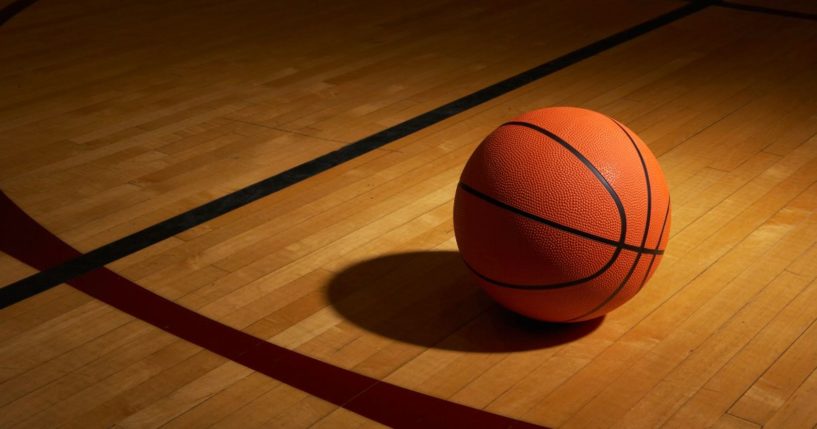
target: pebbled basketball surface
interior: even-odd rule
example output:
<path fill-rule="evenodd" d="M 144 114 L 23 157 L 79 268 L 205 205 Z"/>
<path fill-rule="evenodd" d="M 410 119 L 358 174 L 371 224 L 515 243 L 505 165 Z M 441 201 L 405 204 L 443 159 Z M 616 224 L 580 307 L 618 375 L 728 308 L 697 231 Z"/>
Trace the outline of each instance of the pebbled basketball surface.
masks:
<path fill-rule="evenodd" d="M 528 112 L 504 124 L 488 136 L 475 151 L 464 168 L 455 201 L 454 218 L 458 244 L 464 260 L 490 295 L 510 309 L 535 318 L 552 321 L 577 321 L 597 317 L 619 306 L 637 293 L 659 264 L 669 233 L 669 192 L 659 164 L 647 146 L 629 128 L 602 114 L 581 108 L 555 107 Z"/>

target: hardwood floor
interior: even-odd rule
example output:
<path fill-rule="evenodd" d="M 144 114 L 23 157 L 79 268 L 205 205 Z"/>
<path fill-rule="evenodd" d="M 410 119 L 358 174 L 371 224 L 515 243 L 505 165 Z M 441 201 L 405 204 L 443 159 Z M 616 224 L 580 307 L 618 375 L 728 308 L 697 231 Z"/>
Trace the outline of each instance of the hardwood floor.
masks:
<path fill-rule="evenodd" d="M 816 427 L 817 416 L 817 196 L 817 21 L 711 6 L 106 265 L 146 289 L 218 322 L 323 362 L 437 398 L 548 427 Z M 255 0 L 115 3 L 39 1 L 0 27 L 0 188 L 33 219 L 84 253 L 430 110 L 554 58 L 686 4 L 672 1 L 546 2 L 318 2 L 286 5 Z M 522 112 L 551 105 L 574 105 L 605 112 L 637 131 L 659 158 L 671 189 L 673 216 L 670 242 L 660 269 L 635 299 L 600 320 L 564 327 L 536 323 L 505 313 L 475 288 L 456 251 L 451 216 L 454 192 L 463 164 L 480 140 L 502 122 Z M 64 284 L 0 310 L 0 427 L 369 427 L 381 424 L 177 337 Z M 0 254 L 0 280 L 4 286 L 37 272 L 7 254 Z M 808 2 L 745 2 L 812 13 Z"/>

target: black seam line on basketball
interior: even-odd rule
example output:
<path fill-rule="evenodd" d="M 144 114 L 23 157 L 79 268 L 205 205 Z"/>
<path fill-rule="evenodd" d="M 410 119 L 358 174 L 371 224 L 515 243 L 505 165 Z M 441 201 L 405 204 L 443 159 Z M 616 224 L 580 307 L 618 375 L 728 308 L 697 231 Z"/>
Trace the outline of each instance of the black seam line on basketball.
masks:
<path fill-rule="evenodd" d="M 635 38 L 697 12 L 711 5 L 714 0 L 693 2 L 582 47 L 545 63 L 477 91 L 331 152 L 180 214 L 93 250 L 83 255 L 13 283 L 0 290 L 0 309 L 8 306 L 56 286 L 78 276 L 122 258 L 231 211 L 339 165 L 402 138 L 429 127 L 455 115 L 496 98 L 583 60 L 615 47 Z"/>
<path fill-rule="evenodd" d="M 581 279 L 558 283 L 539 285 L 529 285 L 513 283 L 503 282 L 487 276 L 478 271 L 463 257 L 463 261 L 467 268 L 476 276 L 496 286 L 510 289 L 529 290 L 539 290 L 560 289 L 580 285 L 596 277 L 605 271 L 609 267 L 603 267 L 594 274 Z M 609 261 L 615 261 L 612 257 Z M 615 251 L 620 252 L 620 248 Z"/>
<path fill-rule="evenodd" d="M 625 210 L 622 201 L 612 186 L 596 167 L 579 151 L 563 139 L 554 133 L 537 125 L 526 122 L 516 121 L 511 121 L 502 125 L 502 127 L 509 126 L 519 126 L 527 128 L 544 135 L 557 143 L 567 150 L 583 163 L 603 186 L 615 203 L 620 219 L 620 237 L 617 246 L 622 246 L 626 245 L 627 224 Z M 617 253 L 614 257 L 618 257 Z M 642 250 L 645 247 L 641 246 Z"/>
<path fill-rule="evenodd" d="M 650 225 L 651 209 L 651 188 L 649 176 L 649 172 L 641 152 L 636 142 L 633 138 L 620 123 L 609 117 L 609 119 L 618 126 L 631 142 L 639 158 L 644 174 L 647 199 L 647 212 L 645 225 L 641 243 L 641 248 L 645 247 Z M 618 287 L 600 303 L 592 309 L 583 314 L 567 320 L 568 322 L 583 318 L 597 311 L 605 306 L 614 299 L 627 284 L 639 263 L 642 253 L 637 253 L 634 260 L 627 274 Z"/>
<path fill-rule="evenodd" d="M 9 20 L 20 13 L 28 7 L 35 3 L 38 0 L 18 0 L 9 4 L 0 11 L 0 27 Z"/>
<path fill-rule="evenodd" d="M 551 220 L 543 218 L 510 205 L 496 199 L 473 188 L 465 183 L 460 182 L 458 186 L 465 191 L 491 204 L 519 215 L 535 221 L 569 233 L 573 234 L 601 243 L 633 252 L 662 255 L 665 250 L 659 249 L 646 248 L 620 242 L 567 226 Z"/>
<path fill-rule="evenodd" d="M 636 151 L 643 169 L 645 181 L 647 202 L 646 219 L 641 245 L 642 248 L 647 248 L 646 242 L 650 225 L 652 205 L 652 191 L 649 172 L 642 154 L 635 140 L 621 123 L 612 118 L 608 117 L 612 122 L 616 124 L 631 142 Z"/>
<path fill-rule="evenodd" d="M 639 293 L 646 283 L 648 277 L 651 269 L 656 259 L 656 255 L 651 255 L 651 259 L 649 264 L 646 270 L 643 278 L 635 294 Z M 666 225 L 669 215 L 670 211 L 671 203 L 668 198 L 667 210 L 666 208 L 665 217 L 662 223 L 662 227 L 659 234 L 658 241 L 658 246 L 663 238 Z"/>
<path fill-rule="evenodd" d="M 713 4 L 719 7 L 731 9 L 777 16 L 791 18 L 807 20 L 817 21 L 817 14 L 774 8 L 744 4 L 727 1 L 721 1 Z"/>
<path fill-rule="evenodd" d="M 614 202 L 616 206 L 620 220 L 620 233 L 619 240 L 615 245 L 615 250 L 611 255 L 607 262 L 600 267 L 597 271 L 583 278 L 561 283 L 528 286 L 529 289 L 552 289 L 577 285 L 599 277 L 611 267 L 617 260 L 620 255 L 622 248 L 626 243 L 627 226 L 626 215 L 623 205 L 620 198 L 612 186 L 596 167 L 579 151 L 563 139 L 554 133 L 540 126 L 526 122 L 520 121 L 512 121 L 502 125 L 502 127 L 509 126 L 519 126 L 543 135 L 547 137 L 550 141 L 554 141 L 573 155 L 586 166 L 602 185 Z M 514 287 L 507 283 L 504 283 L 505 287 Z M 504 284 L 503 283 L 494 282 L 498 284 Z"/>

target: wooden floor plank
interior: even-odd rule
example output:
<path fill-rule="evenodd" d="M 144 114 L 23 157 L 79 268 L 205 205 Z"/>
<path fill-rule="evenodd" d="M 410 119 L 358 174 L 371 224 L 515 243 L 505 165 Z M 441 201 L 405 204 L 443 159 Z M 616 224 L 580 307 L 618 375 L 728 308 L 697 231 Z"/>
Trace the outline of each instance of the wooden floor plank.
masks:
<path fill-rule="evenodd" d="M 817 341 L 817 328 L 813 322 L 790 347 L 786 349 L 774 363 L 764 372 L 732 407 L 730 413 L 748 420 L 755 421 L 761 424 L 766 423 L 780 407 L 784 405 L 793 393 L 813 371 L 815 359 L 814 345 Z"/>
<path fill-rule="evenodd" d="M 729 414 L 725 414 L 712 426 L 716 428 L 731 429 L 757 429 L 762 427 L 755 423 L 745 420 L 739 418 Z"/>
<path fill-rule="evenodd" d="M 713 423 L 728 411 L 744 418 L 756 421 L 759 409 L 753 410 L 752 414 L 742 414 L 734 407 L 730 408 L 756 381 L 773 363 L 774 359 L 785 351 L 816 320 L 810 309 L 811 303 L 817 293 L 817 286 L 812 282 L 808 287 L 756 336 L 726 365 L 692 396 L 686 402 L 667 422 L 667 426 L 678 427 L 693 424 L 702 426 Z"/>
<path fill-rule="evenodd" d="M 812 426 L 817 418 L 817 411 L 812 405 L 817 394 L 817 367 L 815 367 L 809 377 L 798 388 L 791 397 L 769 420 L 764 427 L 776 428 L 791 427 L 805 427 Z"/>
<path fill-rule="evenodd" d="M 35 270 L 3 253 L 0 253 L 0 283 L 4 285 L 9 284 L 33 274 Z"/>

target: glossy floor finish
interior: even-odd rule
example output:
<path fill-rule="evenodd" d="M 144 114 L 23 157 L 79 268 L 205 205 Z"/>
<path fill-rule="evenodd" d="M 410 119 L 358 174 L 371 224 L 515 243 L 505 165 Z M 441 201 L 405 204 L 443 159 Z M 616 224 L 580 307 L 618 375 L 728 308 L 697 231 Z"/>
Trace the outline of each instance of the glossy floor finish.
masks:
<path fill-rule="evenodd" d="M 817 205 L 817 25 L 810 1 L 747 1 L 743 4 L 801 12 L 798 18 L 710 5 L 473 107 L 107 264 L 0 310 L 0 427 L 346 427 L 392 425 L 400 409 L 442 415 L 462 404 L 492 422 L 522 421 L 548 427 L 816 427 L 817 413 Z M 9 199 L 2 216 L 6 222 L 15 205 L 31 218 L 5 223 L 0 285 L 8 285 L 195 208 L 690 3 L 673 1 L 437 2 L 304 2 L 297 4 L 258 1 L 108 2 L 39 0 L 0 26 L 0 188 Z M 602 319 L 571 326 L 542 325 L 505 313 L 475 288 L 456 251 L 451 218 L 453 195 L 463 163 L 480 140 L 498 125 L 521 112 L 552 105 L 582 106 L 613 116 L 639 134 L 659 158 L 669 181 L 673 207 L 671 239 L 660 270 L 634 300 Z M 357 401 L 326 392 L 338 373 L 361 375 L 369 383 L 348 391 Z M 291 373 L 329 367 L 322 383 L 280 373 L 282 355 L 296 362 Z"/>

